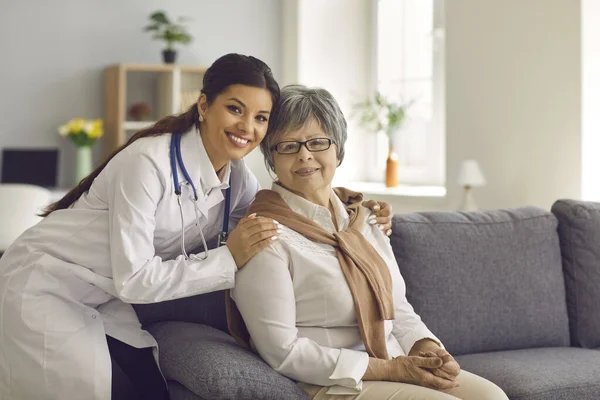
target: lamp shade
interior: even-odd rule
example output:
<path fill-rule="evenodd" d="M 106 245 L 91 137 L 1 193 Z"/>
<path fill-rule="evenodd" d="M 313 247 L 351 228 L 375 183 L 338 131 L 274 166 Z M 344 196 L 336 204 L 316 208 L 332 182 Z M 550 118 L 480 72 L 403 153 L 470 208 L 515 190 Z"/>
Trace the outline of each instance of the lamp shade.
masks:
<path fill-rule="evenodd" d="M 485 179 L 477 161 L 475 160 L 465 160 L 461 163 L 460 167 L 457 181 L 459 185 L 464 186 L 469 186 L 474 187 L 479 186 L 483 186 L 487 183 Z"/>

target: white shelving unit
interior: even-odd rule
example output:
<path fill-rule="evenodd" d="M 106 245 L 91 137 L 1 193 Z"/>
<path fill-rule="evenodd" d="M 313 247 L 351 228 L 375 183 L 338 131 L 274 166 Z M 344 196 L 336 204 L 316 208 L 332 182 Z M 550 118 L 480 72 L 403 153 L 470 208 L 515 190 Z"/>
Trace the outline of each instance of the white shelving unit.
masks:
<path fill-rule="evenodd" d="M 123 124 L 123 129 L 127 131 L 131 130 L 138 131 L 146 128 L 153 125 L 156 121 L 124 121 Z"/>

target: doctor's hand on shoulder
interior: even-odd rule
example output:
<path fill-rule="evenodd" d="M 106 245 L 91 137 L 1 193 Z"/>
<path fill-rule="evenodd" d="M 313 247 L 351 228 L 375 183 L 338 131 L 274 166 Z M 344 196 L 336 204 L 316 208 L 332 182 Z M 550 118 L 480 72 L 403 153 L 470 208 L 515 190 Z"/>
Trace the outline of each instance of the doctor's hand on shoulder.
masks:
<path fill-rule="evenodd" d="M 392 220 L 393 214 L 392 207 L 389 203 L 381 201 L 371 200 L 363 201 L 362 205 L 372 211 L 372 214 L 369 218 L 369 224 L 377 224 L 380 230 L 381 230 L 388 236 L 390 236 L 392 232 Z"/>
<path fill-rule="evenodd" d="M 254 213 L 240 220 L 237 226 L 229 235 L 226 244 L 235 261 L 238 269 L 242 268 L 253 256 L 273 243 L 281 232 L 279 223 L 270 218 L 259 217 Z"/>

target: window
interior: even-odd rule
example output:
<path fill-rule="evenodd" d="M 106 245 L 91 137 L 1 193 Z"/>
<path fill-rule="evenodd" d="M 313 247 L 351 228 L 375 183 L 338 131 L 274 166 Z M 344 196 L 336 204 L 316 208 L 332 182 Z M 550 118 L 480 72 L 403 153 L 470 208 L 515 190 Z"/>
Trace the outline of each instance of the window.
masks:
<path fill-rule="evenodd" d="M 376 0 L 376 46 L 377 52 L 376 89 L 389 99 L 402 103 L 413 102 L 407 112 L 407 120 L 400 132 L 393 139 L 394 149 L 399 157 L 400 164 L 399 171 L 400 183 L 420 185 L 444 185 L 445 177 L 444 67 L 444 45 L 442 0 Z M 387 153 L 387 142 L 380 140 L 377 151 L 379 160 L 382 152 Z"/>

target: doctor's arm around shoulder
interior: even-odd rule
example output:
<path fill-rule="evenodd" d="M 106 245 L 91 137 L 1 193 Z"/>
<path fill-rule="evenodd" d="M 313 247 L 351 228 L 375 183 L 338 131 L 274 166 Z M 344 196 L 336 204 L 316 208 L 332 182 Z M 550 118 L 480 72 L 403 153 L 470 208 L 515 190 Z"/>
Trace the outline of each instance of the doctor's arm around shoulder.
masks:
<path fill-rule="evenodd" d="M 164 193 L 170 182 L 165 182 L 166 177 L 157 179 L 156 163 L 145 157 L 138 158 L 125 168 L 112 168 L 115 172 L 111 186 L 113 192 L 109 197 L 109 219 L 113 223 L 110 231 L 111 261 L 115 286 L 121 299 L 130 303 L 151 303 L 191 296 L 233 287 L 235 272 L 241 267 L 260 249 L 267 246 L 277 228 L 269 218 L 245 217 L 229 234 L 226 245 L 207 251 L 204 235 L 205 227 L 229 220 L 223 215 L 210 215 L 200 222 L 197 200 L 181 195 L 179 187 L 175 186 L 176 193 Z M 190 243 L 186 237 L 197 243 L 201 237 L 204 249 L 201 253 L 189 255 L 185 252 L 185 243 Z M 155 238 L 159 232 L 167 232 L 172 238 L 163 249 Z M 159 254 L 171 254 L 170 259 L 162 259 Z M 225 223 L 222 230 L 227 233 L 228 227 Z M 193 130 L 186 135 L 198 135 Z M 180 255 L 171 255 L 178 250 Z M 210 242 L 215 237 L 207 237 Z"/>
<path fill-rule="evenodd" d="M 203 227 L 198 220 L 195 208 L 185 203 L 193 201 L 188 197 L 173 196 L 168 151 L 161 160 L 157 149 L 164 148 L 164 142 L 181 135 L 173 134 L 136 141 L 82 181 L 80 185 L 48 209 L 46 215 L 60 209 L 67 209 L 85 193 L 85 199 L 75 207 L 80 211 L 95 200 L 106 204 L 108 215 L 108 232 L 95 232 L 94 235 L 108 235 L 108 248 L 93 257 L 109 257 L 103 276 L 112 278 L 112 285 L 107 284 L 105 290 L 126 302 L 141 304 L 176 299 L 233 287 L 235 271 L 259 250 L 269 245 L 277 231 L 277 226 L 270 219 L 251 216 L 242 219 L 236 228 L 230 232 L 226 245 L 206 252 L 188 256 L 181 249 L 181 243 L 197 234 L 203 236 L 198 231 L 211 222 L 220 225 L 224 215 L 210 215 Z M 193 138 L 201 143 L 198 132 L 190 130 L 184 135 L 198 135 Z M 65 218 L 72 213 L 67 210 L 61 214 Z M 233 213 L 238 214 L 242 211 L 237 206 Z M 216 238 L 208 237 L 209 241 Z"/>

